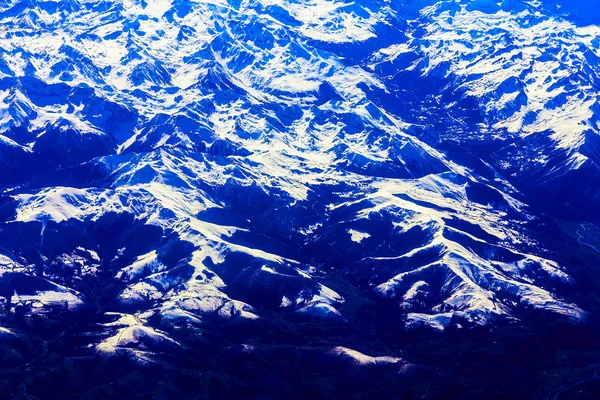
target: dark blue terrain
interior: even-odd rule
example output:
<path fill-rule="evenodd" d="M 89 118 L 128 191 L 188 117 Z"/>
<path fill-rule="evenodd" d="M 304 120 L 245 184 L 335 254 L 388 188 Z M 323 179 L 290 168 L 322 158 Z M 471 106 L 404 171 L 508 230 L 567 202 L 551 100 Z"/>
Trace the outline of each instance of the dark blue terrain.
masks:
<path fill-rule="evenodd" d="M 242 0 L 10 0 L 0 3 L 0 237 L 0 399 L 597 399 L 600 319 L 600 9 L 593 1 L 459 0 Z"/>

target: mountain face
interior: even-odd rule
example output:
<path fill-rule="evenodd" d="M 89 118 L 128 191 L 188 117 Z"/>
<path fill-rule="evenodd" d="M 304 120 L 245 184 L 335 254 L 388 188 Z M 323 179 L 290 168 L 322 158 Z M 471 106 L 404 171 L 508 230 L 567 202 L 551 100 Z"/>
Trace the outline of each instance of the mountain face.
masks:
<path fill-rule="evenodd" d="M 597 339 L 600 245 L 600 26 L 600 8 L 590 1 L 386 0 L 331 1 L 213 0 L 8 0 L 0 4 L 0 302 L 0 392 L 4 398 L 34 399 L 79 398 L 483 398 L 573 398 L 594 392 L 596 364 L 600 349 Z"/>

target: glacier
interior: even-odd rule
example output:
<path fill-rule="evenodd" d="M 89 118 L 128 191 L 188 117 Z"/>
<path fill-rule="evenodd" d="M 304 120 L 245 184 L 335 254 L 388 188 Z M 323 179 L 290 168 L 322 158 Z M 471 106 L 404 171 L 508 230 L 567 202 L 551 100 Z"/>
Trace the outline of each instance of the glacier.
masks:
<path fill-rule="evenodd" d="M 9 0 L 0 4 L 0 262 L 0 396 L 7 398 L 379 398 L 540 398 L 570 398 L 574 389 L 593 392 L 600 346 L 597 340 L 600 283 L 598 241 L 600 194 L 600 8 L 591 1 L 479 0 Z"/>

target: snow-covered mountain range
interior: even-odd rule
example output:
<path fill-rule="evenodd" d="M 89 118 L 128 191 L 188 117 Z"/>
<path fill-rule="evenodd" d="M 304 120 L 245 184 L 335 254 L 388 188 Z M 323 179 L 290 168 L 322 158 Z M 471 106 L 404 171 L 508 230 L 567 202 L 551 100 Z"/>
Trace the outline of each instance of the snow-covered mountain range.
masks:
<path fill-rule="evenodd" d="M 597 312 L 593 289 L 577 253 L 592 264 L 597 257 L 600 162 L 600 27 L 593 25 L 600 14 L 590 2 L 458 0 L 358 0 L 353 2 L 324 0 L 118 0 L 8 0 L 0 3 L 0 304 L 0 354 L 15 370 L 37 359 L 26 350 L 37 345 L 65 358 L 126 358 L 140 364 L 190 368 L 210 347 L 223 358 L 260 357 L 323 359 L 357 368 L 392 368 L 395 374 L 410 374 L 413 363 L 370 338 L 348 333 L 361 324 L 387 324 L 404 332 L 449 332 L 459 335 L 548 319 L 579 327 Z M 315 337 L 300 347 L 290 336 Z M 47 336 L 63 346 L 50 351 Z"/>

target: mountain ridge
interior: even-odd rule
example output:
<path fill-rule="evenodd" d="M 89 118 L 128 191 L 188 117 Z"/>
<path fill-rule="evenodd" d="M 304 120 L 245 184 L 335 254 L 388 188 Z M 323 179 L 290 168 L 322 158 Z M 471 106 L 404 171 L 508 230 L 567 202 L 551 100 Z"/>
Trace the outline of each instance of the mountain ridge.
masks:
<path fill-rule="evenodd" d="M 2 312 L 0 334 L 32 345 L 65 321 L 75 333 L 56 336 L 59 357 L 101 357 L 107 365 L 123 358 L 137 365 L 178 367 L 204 364 L 203 350 L 230 366 L 243 357 L 303 357 L 354 366 L 359 376 L 374 367 L 409 378 L 423 368 L 387 346 L 370 346 L 358 325 L 365 323 L 378 333 L 382 324 L 403 335 L 457 335 L 529 326 L 539 319 L 578 329 L 594 320 L 597 310 L 592 289 L 586 288 L 579 251 L 593 259 L 594 229 L 559 230 L 561 220 L 577 225 L 596 222 L 589 214 L 599 202 L 597 152 L 596 87 L 600 27 L 578 23 L 561 8 L 535 1 L 250 1 L 32 1 L 12 1 L 0 6 L 0 19 L 6 28 L 0 35 L 0 217 Z M 14 359 L 30 362 L 25 349 Z"/>

